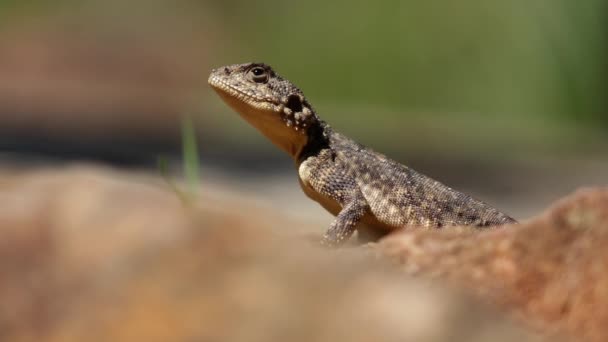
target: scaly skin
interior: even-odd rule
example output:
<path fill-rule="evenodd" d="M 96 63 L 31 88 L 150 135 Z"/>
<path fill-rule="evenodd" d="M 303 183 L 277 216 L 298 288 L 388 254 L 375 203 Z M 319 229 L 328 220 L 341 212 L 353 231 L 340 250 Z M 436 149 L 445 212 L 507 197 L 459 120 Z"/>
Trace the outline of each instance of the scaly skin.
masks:
<path fill-rule="evenodd" d="M 319 117 L 300 89 L 274 72 L 269 66 L 259 62 L 226 66 L 213 70 L 209 78 L 209 83 L 225 102 L 275 144 L 289 154 L 295 160 L 301 186 L 306 195 L 319 203 L 336 217 L 321 241 L 326 245 L 339 245 L 348 239 L 358 227 L 366 226 L 385 232 L 410 226 L 433 228 L 464 225 L 482 227 L 496 226 L 516 222 L 513 218 L 482 202 L 448 187 L 357 143 L 335 131 Z"/>

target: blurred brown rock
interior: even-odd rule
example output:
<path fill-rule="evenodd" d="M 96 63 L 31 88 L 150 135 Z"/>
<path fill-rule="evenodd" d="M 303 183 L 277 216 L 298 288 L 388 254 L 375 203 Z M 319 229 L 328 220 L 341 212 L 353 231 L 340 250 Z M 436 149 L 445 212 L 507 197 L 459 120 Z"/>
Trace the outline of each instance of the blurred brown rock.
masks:
<path fill-rule="evenodd" d="M 608 188 L 581 190 L 560 202 L 541 216 L 522 224 L 476 234 L 464 228 L 459 231 L 408 231 L 388 237 L 377 246 L 378 252 L 395 260 L 410 274 L 439 278 L 458 285 L 488 302 L 496 303 L 512 312 L 521 321 L 547 334 L 568 335 L 577 341 L 608 341 L 608 253 L 605 247 L 608 243 Z"/>
<path fill-rule="evenodd" d="M 73 17 L 56 15 L 29 18 L 30 20 L 5 22 L 0 31 L 0 132 L 20 131 L 29 136 L 49 136 L 55 139 L 90 140 L 110 141 L 118 137 L 132 137 L 139 134 L 145 137 L 165 136 L 176 141 L 180 115 L 192 109 L 201 87 L 206 86 L 208 55 L 214 37 L 202 27 L 195 28 L 182 24 L 177 17 L 174 23 L 166 22 L 171 15 L 159 16 L 158 23 L 133 21 L 130 26 L 92 11 L 87 15 Z M 164 21 L 166 25 L 160 35 L 154 29 Z M 149 29 L 142 34 L 141 26 Z"/>
<path fill-rule="evenodd" d="M 527 335 L 484 305 L 472 301 L 466 295 L 405 277 L 402 272 L 373 259 L 357 248 L 329 251 L 310 243 L 297 234 L 300 227 L 267 208 L 222 191 L 211 184 L 205 184 L 197 201 L 185 205 L 160 179 L 144 174 L 130 174 L 112 170 L 81 166 L 42 170 L 0 171 L 0 341 L 316 341 L 496 341 L 531 340 Z"/>

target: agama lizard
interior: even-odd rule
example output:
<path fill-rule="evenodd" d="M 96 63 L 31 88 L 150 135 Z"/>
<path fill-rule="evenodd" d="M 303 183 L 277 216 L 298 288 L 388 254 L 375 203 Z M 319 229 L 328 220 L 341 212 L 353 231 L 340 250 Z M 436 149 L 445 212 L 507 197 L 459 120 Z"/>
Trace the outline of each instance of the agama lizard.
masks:
<path fill-rule="evenodd" d="M 258 130 L 292 157 L 298 170 L 299 182 L 306 195 L 317 202 L 336 217 L 321 241 L 326 245 L 339 245 L 348 239 L 361 223 L 384 232 L 410 226 L 433 228 L 461 225 L 484 227 L 495 226 L 516 222 L 513 218 L 482 202 L 448 187 L 354 141 L 335 131 L 319 117 L 300 89 L 274 72 L 272 68 L 262 63 L 249 63 L 226 66 L 213 70 L 208 82 L 227 104 Z"/>

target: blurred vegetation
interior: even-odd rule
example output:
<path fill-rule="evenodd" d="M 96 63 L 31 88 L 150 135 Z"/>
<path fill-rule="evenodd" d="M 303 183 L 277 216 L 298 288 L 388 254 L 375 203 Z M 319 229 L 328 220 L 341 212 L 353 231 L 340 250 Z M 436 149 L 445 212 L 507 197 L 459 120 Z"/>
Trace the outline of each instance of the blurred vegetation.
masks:
<path fill-rule="evenodd" d="M 464 148 L 473 151 L 501 147 L 519 153 L 518 149 L 565 151 L 603 151 L 608 133 L 608 42 L 605 26 L 608 16 L 608 3 L 603 0 L 588 0 L 579 4 L 568 0 L 510 1 L 464 0 L 459 2 L 431 0 L 365 2 L 308 0 L 302 1 L 187 0 L 121 1 L 4 1 L 0 5 L 2 13 L 30 11 L 37 4 L 45 10 L 61 8 L 62 15 L 94 3 L 93 8 L 117 7 L 104 15 L 119 15 L 122 21 L 149 15 L 146 25 L 156 27 L 152 34 L 172 27 L 153 24 L 158 17 L 177 14 L 206 23 L 209 32 L 201 32 L 201 44 L 208 44 L 209 60 L 201 64 L 201 77 L 205 77 L 209 67 L 254 60 L 267 62 L 302 88 L 324 118 L 359 139 L 378 147 L 393 147 L 397 149 L 444 148 L 446 144 L 456 149 Z M 213 95 L 204 94 L 205 110 L 229 112 L 226 108 L 207 104 Z M 116 20 L 97 20 L 94 25 L 118 25 Z M 220 37 L 213 45 L 205 37 L 212 31 Z M 224 128 L 235 125 L 231 118 Z"/>
<path fill-rule="evenodd" d="M 183 166 L 187 182 L 188 182 L 188 188 L 191 195 L 196 195 L 200 187 L 200 165 L 196 134 L 195 125 L 191 116 L 189 115 L 185 115 L 182 119 L 182 142 Z"/>
<path fill-rule="evenodd" d="M 544 1 L 498 1 L 468 0 L 456 2 L 444 1 L 387 1 L 371 3 L 354 3 L 347 1 L 266 2 L 250 7 L 246 1 L 232 0 L 216 4 L 226 20 L 226 28 L 237 28 L 231 35 L 237 45 L 246 47 L 251 59 L 268 61 L 301 86 L 323 116 L 352 133 L 381 145 L 388 138 L 385 148 L 395 147 L 395 136 L 405 145 L 415 150 L 437 146 L 438 150 L 449 146 L 477 151 L 486 147 L 492 150 L 502 147 L 513 153 L 532 151 L 568 151 L 605 152 L 608 133 L 608 43 L 605 27 L 608 17 L 607 1 L 597 0 L 576 3 L 566 0 Z"/>
<path fill-rule="evenodd" d="M 608 76 L 606 72 L 607 46 L 605 27 L 608 9 L 604 0 L 591 0 L 581 4 L 565 0 L 530 2 L 521 0 L 506 2 L 477 0 L 451 1 L 387 1 L 372 3 L 354 3 L 347 1 L 316 1 L 296 2 L 266 1 L 263 5 L 249 6 L 247 1 L 223 1 L 221 6 L 229 20 L 226 26 L 244 28 L 233 36 L 254 55 L 260 59 L 271 61 L 304 86 L 313 96 L 327 101 L 356 102 L 362 101 L 395 107 L 420 108 L 456 112 L 482 112 L 492 116 L 511 115 L 541 115 L 550 118 L 572 118 L 608 124 L 605 95 Z"/>

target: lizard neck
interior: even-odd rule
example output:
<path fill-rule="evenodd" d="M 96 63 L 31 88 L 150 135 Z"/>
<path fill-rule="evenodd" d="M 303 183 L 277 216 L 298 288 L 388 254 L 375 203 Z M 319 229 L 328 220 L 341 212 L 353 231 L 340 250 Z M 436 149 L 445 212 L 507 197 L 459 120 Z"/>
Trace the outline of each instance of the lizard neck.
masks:
<path fill-rule="evenodd" d="M 311 129 L 316 130 L 312 127 L 319 124 L 318 119 L 308 104 L 305 109 L 301 104 L 300 112 L 295 113 L 293 109 L 289 108 L 284 104 L 276 105 L 272 103 L 250 100 L 242 95 L 235 95 L 221 88 L 214 88 L 221 98 L 244 119 L 264 135 L 274 144 L 287 153 L 296 160 L 309 141 Z"/>
<path fill-rule="evenodd" d="M 259 120 L 260 115 L 244 117 L 273 143 L 292 157 L 294 161 L 298 162 L 309 155 L 314 154 L 321 149 L 328 146 L 328 134 L 329 126 L 317 117 L 311 108 L 311 114 L 304 124 L 287 120 L 283 118 L 280 123 L 272 119 L 265 122 Z"/>
<path fill-rule="evenodd" d="M 306 131 L 296 131 L 290 127 L 285 127 L 284 122 L 278 122 L 273 118 L 266 120 L 260 120 L 259 117 L 247 116 L 244 118 L 256 128 L 274 144 L 293 158 L 296 159 L 297 157 L 308 143 L 310 139 Z"/>
<path fill-rule="evenodd" d="M 312 156 L 317 155 L 320 151 L 329 147 L 329 136 L 331 133 L 331 128 L 325 122 L 321 120 L 317 120 L 315 124 L 310 126 L 306 133 L 307 137 L 307 142 L 301 149 L 299 153 L 293 157 L 297 164 L 299 164 L 309 157 Z"/>
<path fill-rule="evenodd" d="M 291 156 L 293 160 L 297 163 L 303 158 L 316 152 L 328 144 L 328 136 L 329 126 L 319 118 L 310 104 L 303 102 L 299 108 L 289 108 L 285 106 L 280 107 L 280 116 L 275 115 L 268 121 L 264 123 L 259 120 L 263 116 L 258 115 L 248 116 L 247 120 L 256 127 L 272 142 Z"/>

